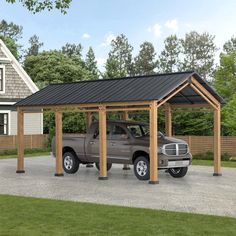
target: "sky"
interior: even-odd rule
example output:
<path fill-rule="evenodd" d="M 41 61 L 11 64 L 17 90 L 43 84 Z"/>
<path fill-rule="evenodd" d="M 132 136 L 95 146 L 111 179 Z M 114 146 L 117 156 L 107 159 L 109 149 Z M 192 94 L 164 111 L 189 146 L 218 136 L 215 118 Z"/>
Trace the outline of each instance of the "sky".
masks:
<path fill-rule="evenodd" d="M 0 0 L 0 20 L 4 19 L 23 26 L 23 38 L 19 41 L 24 47 L 28 47 L 28 41 L 31 36 L 36 34 L 44 44 L 43 50 L 58 49 L 67 43 L 81 43 L 83 47 L 83 54 L 87 52 L 89 46 L 93 47 L 99 67 L 102 71 L 109 49 L 110 41 L 123 32 L 128 38 L 130 43 L 134 48 L 134 54 L 138 53 L 140 44 L 146 40 L 153 43 L 158 54 L 162 50 L 164 39 L 171 34 L 177 34 L 177 36 L 182 37 L 191 30 L 195 30 L 201 33 L 206 31 L 215 36 L 215 42 L 220 51 L 224 43 L 233 36 L 236 36 L 236 0 L 200 0 L 196 1 L 184 0 L 77 0 L 72 0 L 71 6 L 66 15 L 61 14 L 59 10 L 45 11 L 40 13 L 34 14 L 30 12 L 19 3 L 13 4 L 6 3 L 6 0 Z"/>

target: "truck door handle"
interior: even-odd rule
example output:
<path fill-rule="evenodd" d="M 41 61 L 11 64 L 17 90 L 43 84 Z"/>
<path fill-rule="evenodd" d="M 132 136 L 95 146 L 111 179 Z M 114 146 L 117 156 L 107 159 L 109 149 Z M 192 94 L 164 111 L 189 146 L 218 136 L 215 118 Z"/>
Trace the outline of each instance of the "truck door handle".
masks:
<path fill-rule="evenodd" d="M 96 143 L 93 141 L 88 142 L 92 145 Z"/>

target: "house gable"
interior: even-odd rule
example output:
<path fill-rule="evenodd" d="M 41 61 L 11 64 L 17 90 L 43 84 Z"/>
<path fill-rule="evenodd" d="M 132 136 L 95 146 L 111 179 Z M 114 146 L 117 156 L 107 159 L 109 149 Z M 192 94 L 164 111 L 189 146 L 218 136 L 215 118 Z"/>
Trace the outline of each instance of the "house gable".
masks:
<path fill-rule="evenodd" d="M 0 93 L 0 103 L 1 105 L 1 100 L 7 100 L 5 99 L 14 100 L 19 100 L 28 96 L 37 91 L 39 91 L 37 87 L 27 74 L 22 67 L 9 50 L 5 45 L 1 39 L 0 42 L 0 65 L 4 67 L 5 73 L 4 79 L 5 87 L 5 91 L 4 93 Z"/>

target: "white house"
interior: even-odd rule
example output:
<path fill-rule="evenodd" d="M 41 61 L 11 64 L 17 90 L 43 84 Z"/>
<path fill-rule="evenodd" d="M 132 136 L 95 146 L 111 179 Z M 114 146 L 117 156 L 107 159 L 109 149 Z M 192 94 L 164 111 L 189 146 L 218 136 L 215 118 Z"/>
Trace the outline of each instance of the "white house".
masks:
<path fill-rule="evenodd" d="M 16 108 L 13 106 L 16 102 L 38 91 L 37 87 L 10 51 L 6 46 L 2 40 L 0 40 L 0 135 L 13 135 L 17 134 L 17 117 Z M 25 115 L 25 125 L 24 130 L 25 134 L 43 134 L 43 115 L 39 113 L 30 113 Z"/>

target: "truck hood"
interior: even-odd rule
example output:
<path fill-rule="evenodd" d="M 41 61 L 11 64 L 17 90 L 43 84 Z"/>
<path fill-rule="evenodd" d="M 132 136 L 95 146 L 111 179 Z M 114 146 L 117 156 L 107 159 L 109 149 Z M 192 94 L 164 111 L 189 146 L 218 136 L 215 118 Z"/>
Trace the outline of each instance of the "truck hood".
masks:
<path fill-rule="evenodd" d="M 166 144 L 173 143 L 185 143 L 186 145 L 186 142 L 180 139 L 177 139 L 172 137 L 168 137 L 164 136 L 165 137 L 158 137 L 158 146 L 161 147 Z M 135 144 L 137 144 L 143 146 L 149 146 L 149 138 L 148 136 L 146 137 L 136 138 L 135 140 Z"/>

